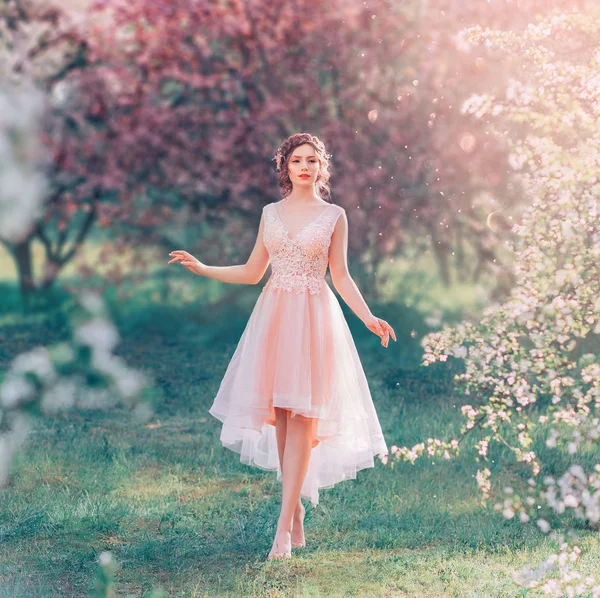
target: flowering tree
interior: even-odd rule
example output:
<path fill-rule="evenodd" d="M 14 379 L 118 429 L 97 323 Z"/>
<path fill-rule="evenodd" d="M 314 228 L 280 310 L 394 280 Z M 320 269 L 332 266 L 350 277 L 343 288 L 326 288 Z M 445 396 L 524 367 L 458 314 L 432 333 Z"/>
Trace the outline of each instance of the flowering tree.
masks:
<path fill-rule="evenodd" d="M 377 291 L 377 266 L 390 256 L 401 253 L 409 233 L 416 228 L 429 234 L 444 278 L 448 277 L 448 257 L 452 244 L 471 243 L 482 260 L 491 262 L 494 249 L 481 243 L 480 215 L 472 208 L 473 196 L 486 188 L 509 200 L 504 173 L 497 168 L 504 148 L 486 140 L 483 132 L 470 131 L 469 139 L 460 144 L 461 116 L 448 112 L 458 92 L 443 87 L 450 75 L 432 67 L 449 49 L 420 39 L 420 27 L 429 32 L 428 22 L 420 23 L 410 7 L 398 7 L 386 1 L 337 1 L 324 4 L 302 3 L 292 6 L 260 0 L 211 3 L 177 0 L 168 3 L 139 0 L 124 4 L 104 0 L 95 4 L 94 28 L 90 37 L 90 66 L 86 76 L 100 76 L 112 94 L 101 101 L 101 115 L 110 115 L 110 164 L 128 168 L 128 175 L 114 178 L 116 194 L 126 185 L 153 198 L 161 187 L 177 182 L 177 193 L 187 201 L 173 207 L 173 214 L 185 215 L 187 221 L 198 215 L 224 222 L 224 232 L 235 232 L 231 210 L 254 216 L 275 189 L 270 156 L 282 138 L 300 129 L 319 133 L 333 153 L 336 200 L 347 208 L 354 229 L 349 248 L 371 278 L 365 288 Z M 254 226 L 235 236 L 239 242 L 254 243 Z M 456 50 L 456 60 L 472 61 Z M 105 26 L 104 13 L 110 14 L 111 27 Z M 161 204 L 170 197 L 161 192 Z"/>
<path fill-rule="evenodd" d="M 552 597 L 590 591 L 599 596 L 600 583 L 570 570 L 570 562 L 576 561 L 581 551 L 574 530 L 566 523 L 572 514 L 595 530 L 600 520 L 600 463 L 589 473 L 576 461 L 559 477 L 543 475 L 544 465 L 533 449 L 533 436 L 542 435 L 548 448 L 565 449 L 575 460 L 579 452 L 600 440 L 600 340 L 600 201 L 600 137 L 597 125 L 600 114 L 600 54 L 597 49 L 600 26 L 598 7 L 591 6 L 588 13 L 556 11 L 520 32 L 490 30 L 475 26 L 463 31 L 464 41 L 517 57 L 523 68 L 523 80 L 512 79 L 502 95 L 476 94 L 463 104 L 463 111 L 476 119 L 491 118 L 498 136 L 512 130 L 510 164 L 520 170 L 531 203 L 514 229 L 516 240 L 512 249 L 516 283 L 508 300 L 487 306 L 479 322 L 468 321 L 428 334 L 423 340 L 425 366 L 452 357 L 465 360 L 465 372 L 456 376 L 457 389 L 473 399 L 461 409 L 467 421 L 460 438 L 447 441 L 431 438 L 412 447 L 392 447 L 392 458 L 413 461 L 425 454 L 452 457 L 468 434 L 480 434 L 475 459 L 483 464 L 476 475 L 485 505 L 491 493 L 491 471 L 487 466 L 489 442 L 497 442 L 510 449 L 518 460 L 532 469 L 526 490 L 506 488 L 506 499 L 493 505 L 509 519 L 517 515 L 524 524 L 534 521 L 544 533 L 552 533 L 561 548 L 535 570 L 525 569 L 514 576 L 519 584 L 541 588 Z M 545 579 L 547 573 L 558 568 L 559 578 Z M 527 122 L 526 134 L 520 137 L 513 134 L 522 129 Z"/>
<path fill-rule="evenodd" d="M 8 480 L 10 462 L 16 450 L 22 445 L 31 426 L 31 416 L 50 415 L 69 409 L 107 409 L 120 405 L 129 406 L 142 421 L 152 416 L 152 409 L 146 398 L 148 383 L 145 375 L 128 367 L 123 360 L 112 353 L 120 337 L 110 320 L 101 299 L 93 294 L 83 294 L 74 312 L 72 340 L 49 347 L 40 346 L 19 355 L 13 360 L 8 371 L 0 376 L 0 487 Z M 48 185 L 39 168 L 41 158 L 38 151 L 38 126 L 43 113 L 42 95 L 32 87 L 21 86 L 13 88 L 5 84 L 0 95 L 0 149 L 3 158 L 0 167 L 0 239 L 6 242 L 17 242 L 37 223 Z"/>
<path fill-rule="evenodd" d="M 56 114 L 52 108 L 59 95 L 33 93 L 30 88 L 46 90 L 60 90 L 60 85 L 84 60 L 85 42 L 76 25 L 59 6 L 20 0 L 4 0 L 0 5 L 0 76 L 3 80 L 4 102 L 10 102 L 20 86 L 30 91 L 20 96 L 27 107 L 34 100 L 41 117 L 33 119 L 36 129 L 23 136 L 29 145 L 28 154 L 21 156 L 20 166 L 5 162 L 5 177 L 0 200 L 13 209 L 25 211 L 30 215 L 24 220 L 18 211 L 11 214 L 12 225 L 20 230 L 19 234 L 0 235 L 0 240 L 14 258 L 17 269 L 22 294 L 26 295 L 37 288 L 32 263 L 32 241 L 39 240 L 45 249 L 46 260 L 42 285 L 49 286 L 63 266 L 74 256 L 85 239 L 96 219 L 96 212 L 93 203 L 89 202 L 76 206 L 69 194 L 69 184 L 55 172 L 61 168 L 60 138 L 56 135 L 54 145 L 48 142 L 48 132 L 57 129 Z M 46 172 L 44 193 L 34 212 L 26 202 L 37 196 L 27 187 L 39 180 L 42 162 Z M 3 115 L 3 135 L 12 126 L 20 127 L 21 113 L 18 105 L 11 104 Z M 18 179 L 15 174 L 34 167 L 37 173 L 33 179 Z M 17 204 L 11 199 L 23 192 L 24 200 Z M 2 220 L 6 231 L 9 220 Z"/>
<path fill-rule="evenodd" d="M 282 138 L 299 129 L 319 133 L 333 153 L 336 200 L 348 209 L 354 231 L 349 248 L 371 278 L 366 288 L 377 290 L 377 264 L 401 252 L 415 226 L 429 237 L 445 280 L 449 277 L 448 259 L 454 245 L 461 256 L 469 243 L 480 260 L 473 276 L 479 275 L 481 262 L 493 262 L 495 237 L 482 241 L 481 215 L 474 199 L 484 189 L 511 203 L 519 196 L 505 188 L 505 172 L 497 168 L 505 151 L 501 144 L 487 140 L 479 123 L 464 131 L 464 116 L 450 112 L 460 97 L 454 73 L 438 67 L 452 50 L 455 65 L 463 64 L 462 90 L 480 75 L 470 70 L 471 57 L 461 54 L 452 40 L 427 33 L 436 29 L 411 7 L 398 7 L 384 0 L 306 4 L 310 18 L 301 17 L 303 6 L 262 0 L 213 2 L 135 0 L 127 3 L 101 0 L 76 20 L 57 7 L 41 11 L 20 0 L 8 0 L 12 26 L 6 31 L 15 58 L 3 66 L 11 75 L 31 72 L 50 98 L 43 135 L 52 157 L 49 180 L 51 187 L 39 224 L 13 250 L 25 291 L 37 288 L 31 273 L 30 242 L 39 240 L 47 252 L 43 285 L 50 285 L 65 264 L 72 259 L 94 225 L 110 226 L 116 237 L 125 230 L 131 247 L 135 240 L 171 247 L 174 233 L 184 224 L 223 223 L 219 234 L 227 242 L 216 244 L 203 233 L 197 243 L 216 260 L 237 255 L 254 242 L 255 228 L 231 215 L 256 216 L 269 196 L 276 193 L 270 156 Z M 438 29 L 455 23 L 439 21 Z"/>
<path fill-rule="evenodd" d="M 451 261 L 476 280 L 487 266 L 495 270 L 504 262 L 503 241 L 522 194 L 504 165 L 507 149 L 504 137 L 490 138 L 483 120 L 466 119 L 457 109 L 466 93 L 505 69 L 466 52 L 455 34 L 458 23 L 517 23 L 528 15 L 499 3 L 433 1 L 398 4 L 385 0 L 287 4 L 263 0 L 209 2 L 185 0 L 96 1 L 76 18 L 58 5 L 8 0 L 1 6 L 7 17 L 1 24 L 6 56 L 1 70 L 18 77 L 27 72 L 49 93 L 43 140 L 50 150 L 50 190 L 44 206 L 44 217 L 27 236 L 9 247 L 17 264 L 24 292 L 51 285 L 63 267 L 75 257 L 94 225 L 110 227 L 115 239 L 103 254 L 104 262 L 139 243 L 171 248 L 184 226 L 196 225 L 195 246 L 211 260 L 239 259 L 254 243 L 255 230 L 246 217 L 257 217 L 263 204 L 277 192 L 269 157 L 282 138 L 300 129 L 320 134 L 333 154 L 334 199 L 346 207 L 353 226 L 348 249 L 366 276 L 365 289 L 378 293 L 378 266 L 421 239 L 432 249 L 443 281 L 450 283 Z M 33 281 L 30 244 L 39 240 L 46 253 L 43 281 Z M 138 253 L 135 264 L 141 278 L 144 261 Z M 111 278 L 117 282 L 123 277 L 118 263 Z M 547 0 L 544 5 L 564 4 L 566 0 Z"/>

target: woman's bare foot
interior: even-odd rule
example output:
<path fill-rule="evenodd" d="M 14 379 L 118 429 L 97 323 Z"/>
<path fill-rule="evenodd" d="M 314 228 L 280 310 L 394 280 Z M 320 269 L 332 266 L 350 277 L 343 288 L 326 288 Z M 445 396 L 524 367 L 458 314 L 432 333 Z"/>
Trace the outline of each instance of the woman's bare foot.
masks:
<path fill-rule="evenodd" d="M 278 531 L 276 533 L 272 548 L 267 558 L 269 560 L 276 558 L 291 558 L 291 533 L 288 531 Z"/>
<path fill-rule="evenodd" d="M 306 545 L 304 533 L 304 529 L 303 525 L 306 509 L 300 502 L 300 506 L 295 509 L 293 520 L 293 527 L 291 535 L 291 545 L 294 547 L 305 547 Z"/>

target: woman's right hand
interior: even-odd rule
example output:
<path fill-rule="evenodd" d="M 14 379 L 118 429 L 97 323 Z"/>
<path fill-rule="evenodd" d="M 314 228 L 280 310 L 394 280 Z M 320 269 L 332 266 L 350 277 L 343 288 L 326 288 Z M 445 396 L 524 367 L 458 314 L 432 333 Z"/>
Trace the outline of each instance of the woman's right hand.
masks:
<path fill-rule="evenodd" d="M 168 254 L 173 258 L 167 264 L 180 263 L 193 273 L 201 276 L 204 272 L 205 265 L 193 256 L 187 252 L 182 250 L 176 250 Z"/>

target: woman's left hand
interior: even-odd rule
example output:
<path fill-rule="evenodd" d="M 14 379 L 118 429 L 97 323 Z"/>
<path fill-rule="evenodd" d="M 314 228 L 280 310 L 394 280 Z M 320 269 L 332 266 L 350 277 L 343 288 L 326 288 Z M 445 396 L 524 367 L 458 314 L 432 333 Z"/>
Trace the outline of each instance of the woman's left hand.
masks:
<path fill-rule="evenodd" d="M 388 322 L 375 316 L 372 316 L 364 322 L 368 329 L 372 331 L 375 334 L 379 336 L 382 340 L 381 345 L 387 348 L 389 341 L 390 333 L 394 341 L 397 341 L 395 333 L 393 329 Z"/>

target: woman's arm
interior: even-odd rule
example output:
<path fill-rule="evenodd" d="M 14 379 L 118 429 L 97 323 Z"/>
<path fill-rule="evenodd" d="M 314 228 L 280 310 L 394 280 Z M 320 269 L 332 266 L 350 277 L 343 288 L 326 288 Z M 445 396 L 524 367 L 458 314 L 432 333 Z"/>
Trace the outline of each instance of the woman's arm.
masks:
<path fill-rule="evenodd" d="M 180 263 L 193 273 L 224 282 L 234 284 L 257 284 L 262 278 L 269 264 L 269 257 L 263 241 L 264 216 L 261 216 L 258 232 L 253 250 L 246 263 L 241 265 L 225 266 L 223 267 L 206 265 L 187 252 L 180 250 L 173 251 L 169 254 L 173 259 L 167 263 Z"/>
<path fill-rule="evenodd" d="M 345 302 L 370 330 L 382 338 L 382 345 L 387 347 L 390 333 L 394 341 L 397 338 L 391 326 L 385 321 L 373 315 L 348 271 L 347 260 L 348 234 L 348 223 L 345 209 L 338 218 L 332 235 L 329 253 L 329 268 L 333 285 Z"/>
<path fill-rule="evenodd" d="M 345 302 L 359 318 L 364 322 L 368 319 L 373 316 L 363 297 L 348 270 L 347 259 L 348 235 L 348 223 L 345 209 L 338 218 L 332 235 L 329 253 L 329 268 L 333 285 Z"/>

